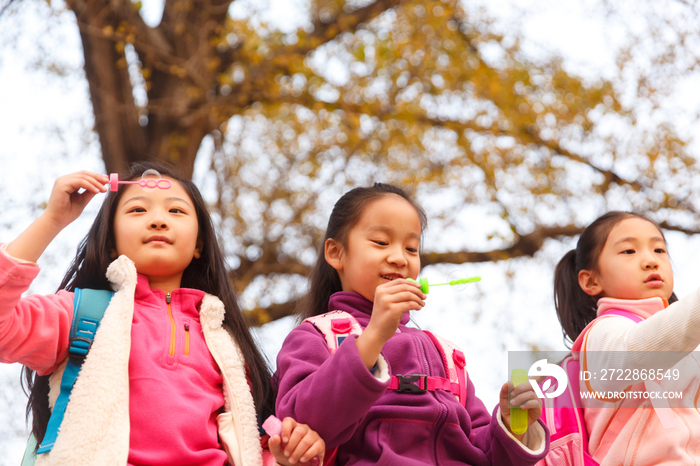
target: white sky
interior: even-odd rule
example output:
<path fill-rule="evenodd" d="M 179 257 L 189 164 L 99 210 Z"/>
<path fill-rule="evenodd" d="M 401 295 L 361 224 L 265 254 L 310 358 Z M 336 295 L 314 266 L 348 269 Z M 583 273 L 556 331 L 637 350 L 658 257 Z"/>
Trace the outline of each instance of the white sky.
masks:
<path fill-rule="evenodd" d="M 92 121 L 86 83 L 81 80 L 57 80 L 32 69 L 32 62 L 40 55 L 35 47 L 41 47 L 78 67 L 82 60 L 77 29 L 71 25 L 46 36 L 44 24 L 25 12 L 37 10 L 31 0 L 21 1 L 23 14 L 6 14 L 0 21 L 0 192 L 4 207 L 0 222 L 0 242 L 9 241 L 34 218 L 27 205 L 37 206 L 47 199 L 53 179 L 62 174 L 81 169 L 104 171 L 95 137 L 90 132 Z M 484 280 L 461 291 L 439 288 L 431 291 L 427 308 L 414 318 L 421 326 L 457 343 L 466 351 L 468 367 L 477 392 L 489 409 L 497 402 L 497 389 L 507 376 L 507 350 L 523 350 L 523 341 L 541 341 L 543 346 L 552 349 L 564 349 L 551 298 L 552 271 L 555 263 L 572 243 L 563 244 L 552 241 L 533 259 L 521 259 L 502 264 L 484 264 L 465 267 L 444 266 L 427 268 L 421 273 L 433 282 L 444 279 L 455 269 L 466 275 L 481 275 Z M 487 8 L 505 29 L 518 26 L 525 36 L 524 46 L 532 55 L 558 53 L 564 56 L 566 69 L 591 79 L 614 75 L 613 45 L 624 42 L 623 30 L 606 23 L 592 0 L 479 0 L 468 2 L 468 9 Z M 0 391 L 0 410 L 7 409 L 2 418 L 14 420 L 7 425 L 0 425 L 0 466 L 18 464 L 24 446 L 22 427 L 24 399 L 17 387 L 18 365 L 0 366 L 0 383 L 8 388 Z M 44 270 L 30 291 L 50 294 L 57 286 L 75 248 L 78 238 L 84 236 L 98 205 L 94 201 L 84 215 L 58 237 L 40 263 Z M 695 261 L 700 247 L 700 239 L 669 232 L 670 251 L 676 271 L 676 291 L 681 297 L 696 287 L 700 278 Z M 290 1 L 272 0 L 265 3 L 248 0 L 246 4 L 256 4 L 262 19 L 286 29 L 304 22 L 289 12 Z M 293 319 L 283 319 L 256 332 L 266 352 L 273 361 L 286 333 L 293 327 Z M 668 107 L 680 115 L 697 112 L 700 100 L 690 81 L 679 85 L 681 92 L 668 98 Z M 207 166 L 208 149 L 202 149 L 194 180 L 201 180 Z M 143 3 L 149 19 L 154 25 L 158 20 L 158 0 Z M 238 0 L 235 14 L 246 11 Z M 15 37 L 17 42 L 9 43 L 8 37 Z M 433 240 L 429 234 L 427 248 Z M 293 5 L 305 4 L 298 0 Z"/>

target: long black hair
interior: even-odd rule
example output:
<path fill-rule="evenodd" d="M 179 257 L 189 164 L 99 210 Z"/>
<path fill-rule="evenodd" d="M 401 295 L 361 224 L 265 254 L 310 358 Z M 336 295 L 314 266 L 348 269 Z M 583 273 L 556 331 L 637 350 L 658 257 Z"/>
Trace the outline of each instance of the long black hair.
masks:
<path fill-rule="evenodd" d="M 132 165 L 128 174 L 118 177 L 124 180 L 137 180 L 146 170 L 153 169 L 179 183 L 190 197 L 196 210 L 198 223 L 198 241 L 202 246 L 199 258 L 194 258 L 182 274 L 181 287 L 197 289 L 218 297 L 225 306 L 225 323 L 232 331 L 234 340 L 240 349 L 246 362 L 256 409 L 264 417 L 273 413 L 274 403 L 270 386 L 270 372 L 246 325 L 225 265 L 224 255 L 221 249 L 210 214 L 200 192 L 193 182 L 181 176 L 175 168 L 165 165 L 145 162 Z M 72 291 L 76 288 L 86 288 L 112 290 L 105 273 L 113 258 L 109 256 L 116 248 L 113 224 L 117 206 L 124 190 L 108 193 L 88 233 L 78 246 L 77 252 L 58 289 Z M 46 432 L 50 411 L 48 402 L 49 376 L 42 376 L 25 366 L 23 370 L 23 386 L 29 397 L 26 413 L 27 419 L 32 418 L 32 432 L 40 445 Z"/>
<path fill-rule="evenodd" d="M 353 227 L 357 224 L 366 206 L 373 201 L 388 195 L 397 195 L 408 201 L 416 211 L 420 220 L 422 233 L 427 223 L 427 216 L 421 206 L 409 196 L 407 192 L 399 187 L 383 183 L 376 183 L 370 187 L 360 187 L 352 189 L 345 194 L 336 202 L 329 219 L 324 239 L 320 246 L 316 263 L 309 279 L 309 291 L 300 301 L 298 311 L 304 318 L 322 314 L 328 311 L 328 302 L 332 294 L 342 290 L 342 285 L 337 271 L 325 261 L 325 242 L 331 238 L 346 246 L 348 234 Z"/>
<path fill-rule="evenodd" d="M 585 327 L 596 318 L 598 296 L 590 296 L 579 286 L 578 275 L 581 270 L 598 270 L 598 259 L 613 228 L 622 221 L 629 218 L 638 218 L 649 222 L 657 228 L 665 242 L 665 237 L 659 225 L 652 220 L 641 214 L 629 212 L 611 211 L 598 218 L 585 229 L 579 238 L 576 248 L 566 253 L 556 267 L 554 278 L 554 300 L 557 316 L 562 328 L 564 338 L 573 343 Z M 669 303 L 677 301 L 677 296 L 673 292 L 668 299 Z"/>

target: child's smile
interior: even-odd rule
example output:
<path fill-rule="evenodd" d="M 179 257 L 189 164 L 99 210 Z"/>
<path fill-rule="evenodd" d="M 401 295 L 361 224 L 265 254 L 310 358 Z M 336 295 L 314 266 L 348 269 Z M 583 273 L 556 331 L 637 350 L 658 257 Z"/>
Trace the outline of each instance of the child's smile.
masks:
<path fill-rule="evenodd" d="M 408 278 L 416 278 L 420 269 L 419 247 L 422 228 L 420 219 L 414 207 L 400 196 L 389 194 L 371 202 L 365 208 L 357 223 L 350 231 L 346 242 L 347 246 L 341 248 L 338 272 L 344 291 L 354 291 L 374 302 L 375 289 L 380 285 L 397 279 Z"/>
<path fill-rule="evenodd" d="M 391 281 L 396 279 L 407 278 L 400 274 L 384 274 L 386 275 L 381 275 L 381 277 L 389 281 Z"/>

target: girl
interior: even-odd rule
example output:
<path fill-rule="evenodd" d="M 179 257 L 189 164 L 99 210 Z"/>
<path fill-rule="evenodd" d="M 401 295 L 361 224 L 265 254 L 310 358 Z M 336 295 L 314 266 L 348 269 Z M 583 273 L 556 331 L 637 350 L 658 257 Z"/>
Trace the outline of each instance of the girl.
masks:
<path fill-rule="evenodd" d="M 40 444 L 45 434 L 51 407 L 55 402 L 68 353 L 68 335 L 73 315 L 73 289 L 80 288 L 115 290 L 72 392 L 58 435 L 50 452 L 39 454 L 35 464 L 108 465 L 162 465 L 185 464 L 212 465 L 259 465 L 263 462 L 257 415 L 272 412 L 267 368 L 244 323 L 204 201 L 195 185 L 162 166 L 143 164 L 134 166 L 126 180 L 138 180 L 147 169 L 156 169 L 172 182 L 170 189 L 144 189 L 134 184 L 109 193 L 55 295 L 20 297 L 40 270 L 35 263 L 56 234 L 79 216 L 88 202 L 97 194 L 106 191 L 107 176 L 83 171 L 56 179 L 45 212 L 10 244 L 0 246 L 0 361 L 25 363 L 30 393 L 28 410 L 32 415 L 32 432 Z M 285 464 L 308 461 L 324 450 L 323 442 L 315 432 L 289 418 L 285 420 L 281 435 L 288 444 L 283 449 L 278 435 L 269 441 L 275 459 Z"/>
<path fill-rule="evenodd" d="M 554 294 L 556 311 L 564 333 L 573 343 L 572 352 L 591 377 L 581 387 L 599 399 L 582 397 L 586 428 L 589 435 L 589 454 L 603 465 L 633 464 L 637 466 L 696 464 L 700 453 L 700 415 L 697 410 L 700 368 L 692 352 L 700 343 L 700 295 L 698 290 L 678 302 L 673 292 L 673 276 L 664 236 L 657 224 L 641 215 L 624 212 L 610 212 L 599 218 L 584 230 L 575 249 L 565 254 L 556 268 Z M 682 399 L 666 400 L 664 392 L 684 392 Z M 622 310 L 627 315 L 603 314 L 612 310 Z"/>
<path fill-rule="evenodd" d="M 429 464 L 454 465 L 460 464 L 483 465 L 533 464 L 543 457 L 548 446 L 548 435 L 538 420 L 541 410 L 540 403 L 528 383 L 511 390 L 513 404 L 529 408 L 529 428 L 524 435 L 515 435 L 510 431 L 509 384 L 503 384 L 500 403 L 491 416 L 476 396 L 470 380 L 466 386 L 466 401 L 457 399 L 450 391 L 439 389 L 418 394 L 397 392 L 390 387 L 390 374 L 422 374 L 434 378 L 446 378 L 445 366 L 439 349 L 427 333 L 407 326 L 411 310 L 422 309 L 426 297 L 419 285 L 406 279 L 416 279 L 420 270 L 419 247 L 426 220 L 424 211 L 399 188 L 377 183 L 373 187 L 352 189 L 337 202 L 330 217 L 324 243 L 310 280 L 310 290 L 303 307 L 305 316 L 316 316 L 335 309 L 350 313 L 364 329 L 360 334 L 347 336 L 332 356 L 323 334 L 307 321 L 292 331 L 285 341 L 277 359 L 278 412 L 306 423 L 323 437 L 330 449 L 337 447 L 338 464 L 424 465 Z"/>

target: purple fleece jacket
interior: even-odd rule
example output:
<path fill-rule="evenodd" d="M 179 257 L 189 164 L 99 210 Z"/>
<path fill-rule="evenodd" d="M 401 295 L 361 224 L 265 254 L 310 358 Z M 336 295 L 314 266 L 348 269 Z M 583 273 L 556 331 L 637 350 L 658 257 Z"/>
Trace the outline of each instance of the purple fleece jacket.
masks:
<path fill-rule="evenodd" d="M 337 464 L 348 465 L 532 465 L 545 456 L 549 446 L 549 434 L 541 423 L 538 428 L 545 438 L 543 451 L 535 454 L 511 437 L 498 422 L 498 407 L 491 416 L 481 401 L 476 397 L 473 384 L 468 380 L 466 410 L 452 393 L 440 390 L 421 394 L 401 393 L 387 389 L 388 383 L 381 382 L 364 366 L 355 343 L 356 338 L 346 338 L 332 357 L 322 334 L 311 323 L 303 323 L 290 333 L 278 355 L 276 381 L 278 388 L 276 407 L 278 418 L 290 416 L 316 430 L 325 441 L 328 449 L 339 446 Z M 384 345 L 382 354 L 388 363 L 390 374 L 423 374 L 446 377 L 440 353 L 428 336 L 418 329 L 406 327 L 409 317 L 407 312 L 399 326 L 399 332 Z M 355 292 L 339 292 L 331 296 L 329 310 L 343 310 L 353 315 L 364 328 L 369 322 L 373 303 Z"/>

